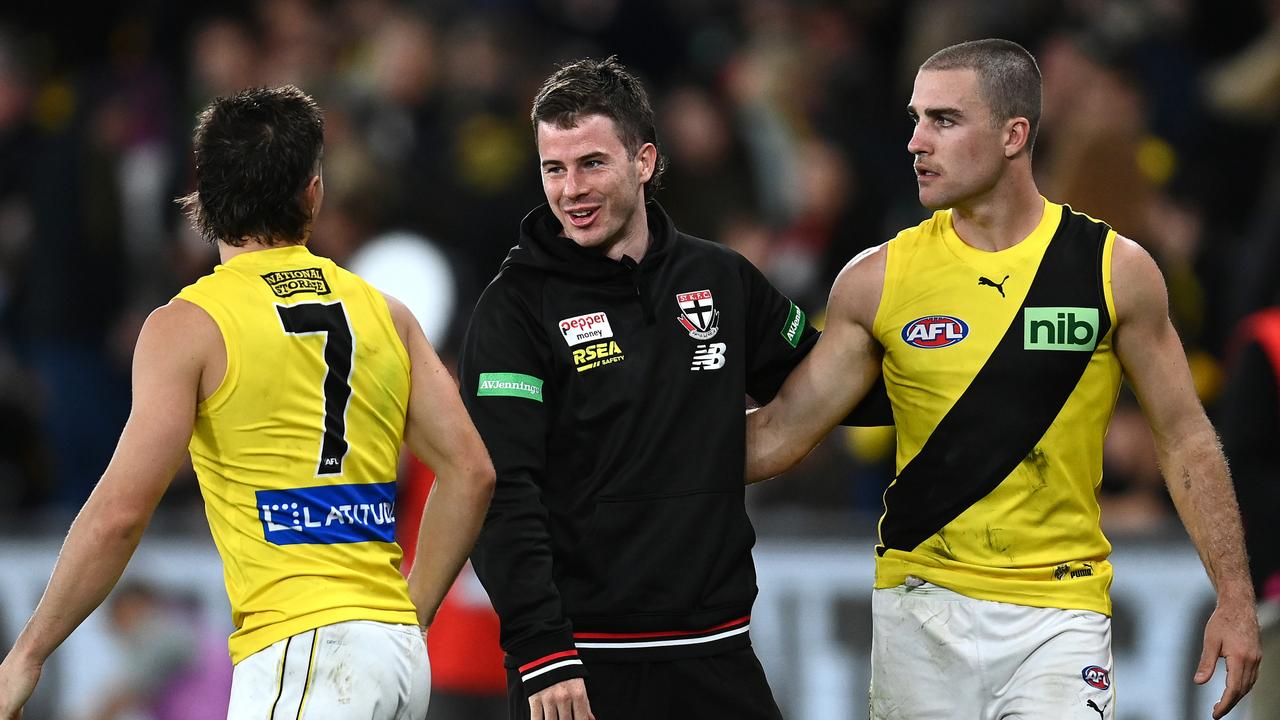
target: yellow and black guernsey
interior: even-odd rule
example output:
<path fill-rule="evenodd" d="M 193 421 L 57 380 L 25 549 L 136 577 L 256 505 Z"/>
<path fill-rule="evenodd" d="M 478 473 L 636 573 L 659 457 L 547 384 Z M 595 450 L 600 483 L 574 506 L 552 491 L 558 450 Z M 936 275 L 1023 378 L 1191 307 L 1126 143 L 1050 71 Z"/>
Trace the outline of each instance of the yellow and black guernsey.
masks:
<path fill-rule="evenodd" d="M 1111 257 L 1115 234 L 1107 225 L 1046 200 L 1042 220 L 1030 235 L 1005 251 L 985 252 L 965 244 L 954 231 L 951 211 L 939 211 L 919 226 L 904 231 L 888 243 L 884 290 L 872 331 L 884 348 L 883 371 L 897 429 L 896 478 L 886 491 L 877 547 L 876 588 L 894 587 L 912 575 L 974 598 L 1032 606 L 1090 610 L 1110 615 L 1110 545 L 1100 530 L 1097 490 L 1101 481 L 1103 443 L 1123 375 L 1111 343 L 1115 317 L 1111 286 Z"/>
<path fill-rule="evenodd" d="M 417 617 L 398 568 L 402 550 L 394 541 L 396 476 L 410 388 L 410 361 L 382 295 L 358 277 L 299 245 L 245 252 L 232 258 L 176 296 L 203 308 L 217 323 L 225 344 L 227 367 L 220 387 L 199 406 L 190 449 L 215 543 L 222 559 L 235 630 L 228 643 L 234 663 L 284 638 L 322 626 L 354 619 L 416 625 Z"/>

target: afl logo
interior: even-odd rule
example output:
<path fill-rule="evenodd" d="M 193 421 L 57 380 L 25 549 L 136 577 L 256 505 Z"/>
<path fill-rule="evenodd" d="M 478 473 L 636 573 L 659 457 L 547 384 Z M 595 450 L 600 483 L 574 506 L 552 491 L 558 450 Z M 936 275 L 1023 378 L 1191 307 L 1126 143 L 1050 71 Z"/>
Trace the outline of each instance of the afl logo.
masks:
<path fill-rule="evenodd" d="M 964 321 L 952 316 L 936 315 L 918 318 L 902 328 L 902 339 L 908 344 L 918 348 L 933 349 L 951 346 L 963 340 L 969 332 L 969 327 Z"/>
<path fill-rule="evenodd" d="M 1092 687 L 1102 690 L 1106 690 L 1110 687 L 1109 674 L 1108 670 L 1099 666 L 1091 665 L 1082 669 L 1082 677 L 1085 682 Z"/>

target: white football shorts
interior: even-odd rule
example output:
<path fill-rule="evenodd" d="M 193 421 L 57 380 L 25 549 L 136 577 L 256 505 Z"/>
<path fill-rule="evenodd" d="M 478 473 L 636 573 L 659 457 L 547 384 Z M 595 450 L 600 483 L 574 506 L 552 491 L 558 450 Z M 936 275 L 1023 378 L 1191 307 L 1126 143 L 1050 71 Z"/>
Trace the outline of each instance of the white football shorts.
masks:
<path fill-rule="evenodd" d="M 282 640 L 242 660 L 234 667 L 228 720 L 424 720 L 430 693 L 431 674 L 427 651 L 421 630 L 416 626 L 367 621 L 347 621 L 317 628 Z"/>
<path fill-rule="evenodd" d="M 870 718 L 876 720 L 1111 720 L 1115 717 L 1115 693 L 1112 686 L 1111 619 L 1096 612 L 1033 607 L 973 599 L 911 577 L 906 585 L 873 591 L 872 678 L 870 692 Z"/>

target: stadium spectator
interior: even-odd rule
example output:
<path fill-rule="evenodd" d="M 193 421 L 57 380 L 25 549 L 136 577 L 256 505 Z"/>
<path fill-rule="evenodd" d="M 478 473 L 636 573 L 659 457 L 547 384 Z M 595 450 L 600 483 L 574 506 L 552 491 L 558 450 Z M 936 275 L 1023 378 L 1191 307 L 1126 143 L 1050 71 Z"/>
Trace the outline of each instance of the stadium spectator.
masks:
<path fill-rule="evenodd" d="M 1149 254 L 1102 223 L 1042 197 L 1031 173 L 1031 156 L 1040 114 L 1041 77 L 1031 54 L 1007 40 L 982 40 L 946 47 L 920 65 L 908 110 L 916 126 L 907 147 L 914 158 L 921 205 L 936 211 L 931 219 L 851 261 L 833 287 L 823 336 L 771 403 L 748 417 L 748 483 L 774 476 L 804 456 L 860 398 L 882 369 L 894 410 L 899 461 L 879 526 L 873 606 L 871 709 L 872 718 L 1047 717 L 1113 718 L 1109 543 L 1100 530 L 1096 490 L 1102 474 L 1102 445 L 1122 376 L 1128 377 L 1152 427 L 1168 488 L 1218 594 L 1194 680 L 1207 683 L 1220 657 L 1226 658 L 1226 685 L 1213 717 L 1226 715 L 1254 684 L 1260 655 L 1258 629 L 1235 496 L 1216 436 L 1194 392 L 1186 360 L 1169 318 L 1164 282 Z"/>
<path fill-rule="evenodd" d="M 34 690 L 45 660 L 102 601 L 123 572 L 168 484 L 189 450 L 206 502 L 212 533 L 224 563 L 235 629 L 228 644 L 234 666 L 229 718 L 308 710 L 309 717 L 422 719 L 431 689 L 424 632 L 472 546 L 492 489 L 493 471 L 482 443 L 461 404 L 454 384 L 406 307 L 305 247 L 324 195 L 321 173 L 324 122 L 315 101 L 294 86 L 248 90 L 216 100 L 202 113 L 195 133 L 196 191 L 181 200 L 203 237 L 216 244 L 223 264 L 148 317 L 134 353 L 134 404 L 113 458 L 70 531 L 43 599 L 0 667 L 0 719 L 14 720 Z M 401 552 L 394 540 L 396 475 L 402 442 L 441 473 L 418 535 L 417 567 L 406 582 L 397 570 Z"/>

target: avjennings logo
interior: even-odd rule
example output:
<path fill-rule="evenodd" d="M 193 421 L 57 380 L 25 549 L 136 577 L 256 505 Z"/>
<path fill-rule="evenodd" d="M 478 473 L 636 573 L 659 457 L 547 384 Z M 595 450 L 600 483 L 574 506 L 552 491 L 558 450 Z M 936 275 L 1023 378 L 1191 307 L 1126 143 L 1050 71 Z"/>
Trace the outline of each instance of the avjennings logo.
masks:
<path fill-rule="evenodd" d="M 320 268 L 305 268 L 301 269 L 277 271 L 261 275 L 262 279 L 268 284 L 275 295 L 282 298 L 305 292 L 321 295 L 330 294 L 331 290 Z"/>
<path fill-rule="evenodd" d="M 1023 309 L 1024 323 L 1024 350 L 1069 351 L 1094 351 L 1098 340 L 1099 318 L 1098 308 L 1068 307 L 1027 307 Z"/>
<path fill-rule="evenodd" d="M 781 332 L 782 336 L 793 348 L 797 347 L 805 325 L 805 313 L 793 302 L 791 302 L 789 312 Z"/>
<path fill-rule="evenodd" d="M 542 388 L 544 383 L 542 379 L 528 375 L 516 373 L 480 373 L 476 396 L 501 396 L 521 398 L 543 402 Z"/>
<path fill-rule="evenodd" d="M 596 312 L 559 320 L 559 328 L 567 344 L 571 347 L 590 340 L 612 339 L 613 335 L 609 321 L 605 312 Z"/>
<path fill-rule="evenodd" d="M 678 293 L 676 299 L 682 314 L 676 319 L 688 332 L 691 337 L 701 340 L 708 340 L 715 336 L 718 330 L 719 311 L 714 308 L 714 301 L 710 290 L 701 290 L 692 292 Z"/>
<path fill-rule="evenodd" d="M 336 544 L 374 541 L 393 542 L 395 529 L 394 504 L 397 482 L 373 484 L 351 484 L 257 491 L 255 496 L 266 540 L 275 545 L 311 544 Z"/>
<path fill-rule="evenodd" d="M 947 347 L 961 342 L 968 335 L 969 327 L 963 320 L 952 316 L 933 315 L 916 319 L 903 327 L 901 334 L 903 340 L 908 344 L 918 348 L 931 349 Z"/>

